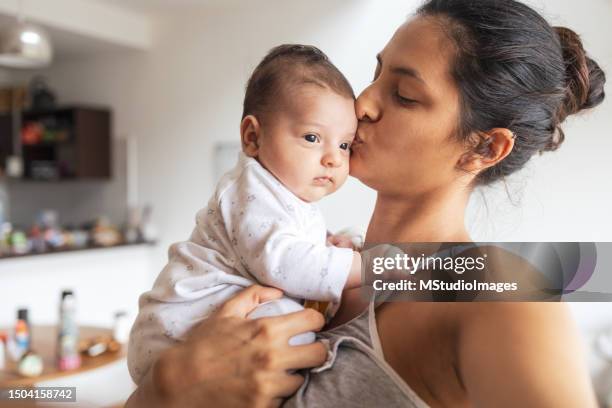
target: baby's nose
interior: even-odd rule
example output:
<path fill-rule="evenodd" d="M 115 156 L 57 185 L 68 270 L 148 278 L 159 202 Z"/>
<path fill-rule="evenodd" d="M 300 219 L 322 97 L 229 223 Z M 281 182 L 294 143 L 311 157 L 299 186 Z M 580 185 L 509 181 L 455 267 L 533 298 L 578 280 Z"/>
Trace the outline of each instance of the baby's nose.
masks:
<path fill-rule="evenodd" d="M 323 156 L 322 160 L 322 164 L 326 167 L 337 167 L 341 165 L 341 157 L 339 153 L 340 152 L 328 152 Z"/>

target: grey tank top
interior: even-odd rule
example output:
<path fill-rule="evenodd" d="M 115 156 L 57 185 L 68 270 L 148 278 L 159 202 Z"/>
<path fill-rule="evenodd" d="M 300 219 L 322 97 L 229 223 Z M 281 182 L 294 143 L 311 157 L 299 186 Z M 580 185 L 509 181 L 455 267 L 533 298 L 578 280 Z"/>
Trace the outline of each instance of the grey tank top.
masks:
<path fill-rule="evenodd" d="M 322 366 L 312 369 L 305 373 L 305 380 L 299 391 L 283 403 L 283 408 L 354 407 L 397 407 L 424 408 L 428 407 L 391 367 L 384 358 L 376 326 L 374 302 L 370 302 L 369 307 L 357 317 L 345 324 L 318 335 L 319 339 L 327 343 L 329 347 L 328 359 Z"/>

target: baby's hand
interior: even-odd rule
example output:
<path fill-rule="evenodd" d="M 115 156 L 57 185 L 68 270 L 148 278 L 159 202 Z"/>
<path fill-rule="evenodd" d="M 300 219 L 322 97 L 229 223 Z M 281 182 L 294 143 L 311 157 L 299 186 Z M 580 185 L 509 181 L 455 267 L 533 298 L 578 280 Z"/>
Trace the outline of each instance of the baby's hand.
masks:
<path fill-rule="evenodd" d="M 350 236 L 346 235 L 329 235 L 327 239 L 328 244 L 331 245 L 342 248 L 349 248 L 354 250 L 358 250 L 357 249 L 353 243 L 352 239 Z"/>

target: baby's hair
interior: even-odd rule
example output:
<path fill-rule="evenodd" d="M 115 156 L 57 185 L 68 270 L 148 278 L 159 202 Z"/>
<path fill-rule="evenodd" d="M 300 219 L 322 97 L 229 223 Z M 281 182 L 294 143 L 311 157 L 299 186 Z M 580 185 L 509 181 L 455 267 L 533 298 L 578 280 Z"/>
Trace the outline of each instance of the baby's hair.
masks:
<path fill-rule="evenodd" d="M 321 50 L 314 46 L 294 44 L 284 44 L 271 49 L 255 69 L 248 81 L 245 94 L 242 119 L 248 115 L 254 115 L 261 121 L 264 113 L 275 112 L 279 105 L 287 101 L 283 98 L 294 87 L 306 84 L 311 84 L 329 89 L 342 96 L 353 99 L 355 98 L 352 87 L 344 76 Z"/>

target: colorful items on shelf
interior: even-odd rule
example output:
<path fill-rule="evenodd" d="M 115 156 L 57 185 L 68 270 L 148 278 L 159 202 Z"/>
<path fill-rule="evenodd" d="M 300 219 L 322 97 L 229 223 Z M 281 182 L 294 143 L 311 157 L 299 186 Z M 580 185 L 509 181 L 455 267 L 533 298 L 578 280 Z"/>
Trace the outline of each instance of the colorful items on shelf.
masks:
<path fill-rule="evenodd" d="M 126 239 L 123 233 L 105 217 L 99 217 L 95 222 L 85 225 L 81 228 L 60 227 L 57 212 L 52 210 L 43 210 L 38 215 L 28 234 L 21 230 L 15 228 L 9 223 L 0 224 L 0 257 L 11 255 L 22 255 L 32 253 L 41 253 L 61 250 L 80 249 L 90 247 L 105 247 L 118 245 L 125 242 L 130 243 L 143 242 L 144 236 L 141 232 L 141 225 L 137 226 L 138 232 L 135 241 Z"/>
<path fill-rule="evenodd" d="M 19 230 L 13 230 L 9 237 L 9 245 L 11 246 L 13 253 L 18 254 L 23 254 L 27 253 L 29 249 L 27 236 L 23 231 Z"/>
<path fill-rule="evenodd" d="M 122 234 L 120 232 L 116 227 L 112 226 L 107 217 L 101 217 L 96 220 L 96 222 L 92 230 L 91 239 L 92 237 L 92 243 L 97 246 L 112 246 L 120 244 L 123 240 Z"/>
<path fill-rule="evenodd" d="M 55 143 L 67 141 L 69 138 L 69 132 L 65 129 L 54 129 L 49 127 L 42 122 L 26 122 L 22 128 L 21 133 L 21 140 L 24 145 L 37 145 L 43 143 Z"/>

